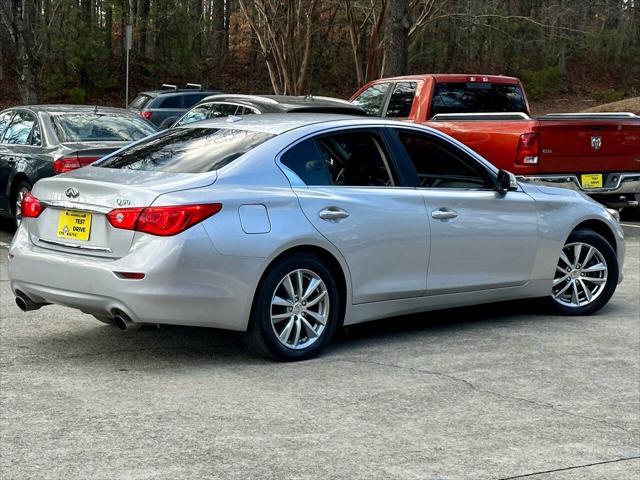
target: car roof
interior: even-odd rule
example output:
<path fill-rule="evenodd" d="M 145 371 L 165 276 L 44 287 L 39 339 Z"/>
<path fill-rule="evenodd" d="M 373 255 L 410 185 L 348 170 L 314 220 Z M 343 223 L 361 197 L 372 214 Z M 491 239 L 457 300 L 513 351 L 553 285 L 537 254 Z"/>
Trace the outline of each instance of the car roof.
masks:
<path fill-rule="evenodd" d="M 331 97 L 315 96 L 261 95 L 229 94 L 219 94 L 206 97 L 199 102 L 202 103 L 216 101 L 225 102 L 223 101 L 237 102 L 249 105 L 260 105 L 275 110 L 287 111 L 299 108 L 344 108 L 358 111 L 362 109 L 346 100 Z"/>
<path fill-rule="evenodd" d="M 326 113 L 266 113 L 259 115 L 233 116 L 213 119 L 209 119 L 178 126 L 173 128 L 221 128 L 261 132 L 276 135 L 307 126 L 321 124 L 335 124 L 341 126 L 356 126 L 360 125 L 367 126 L 412 126 L 416 124 L 368 116 L 364 117 L 340 114 Z"/>
<path fill-rule="evenodd" d="M 88 113 L 96 111 L 103 113 L 118 113 L 130 115 L 135 115 L 132 112 L 122 108 L 109 107 L 92 105 L 81 105 L 59 104 L 42 104 L 38 105 L 28 105 L 14 106 L 7 109 L 28 109 L 37 113 L 41 112 L 54 113 Z"/>
<path fill-rule="evenodd" d="M 208 95 L 217 94 L 221 91 L 214 89 L 203 89 L 203 90 L 192 88 L 194 89 L 162 89 L 146 91 L 139 92 L 138 96 L 142 95 L 146 96 L 151 97 L 174 95 L 195 94 L 204 94 Z"/>
<path fill-rule="evenodd" d="M 475 74 L 417 74 L 413 75 L 409 75 L 383 78 L 375 81 L 377 82 L 390 81 L 400 81 L 423 80 L 427 78 L 432 78 L 439 83 L 445 83 L 449 82 L 454 83 L 461 83 L 470 81 L 471 77 L 474 77 L 478 82 L 482 81 L 491 83 L 518 84 L 519 80 L 515 77 L 499 75 Z"/>

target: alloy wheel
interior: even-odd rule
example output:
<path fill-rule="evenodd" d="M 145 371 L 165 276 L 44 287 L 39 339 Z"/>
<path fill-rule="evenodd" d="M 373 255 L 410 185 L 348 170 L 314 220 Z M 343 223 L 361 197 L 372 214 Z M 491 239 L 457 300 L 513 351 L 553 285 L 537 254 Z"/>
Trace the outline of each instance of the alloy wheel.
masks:
<path fill-rule="evenodd" d="M 573 242 L 564 246 L 557 265 L 552 288 L 552 298 L 561 305 L 572 308 L 583 307 L 592 303 L 601 295 L 607 282 L 608 274 L 607 263 L 602 253 L 595 247 L 587 243 L 579 242 Z"/>
<path fill-rule="evenodd" d="M 308 269 L 297 269 L 286 275 L 280 282 L 276 288 L 271 301 L 271 325 L 279 342 L 287 348 L 296 349 L 305 349 L 318 341 L 325 329 L 329 318 L 330 300 L 326 285 L 320 276 Z"/>

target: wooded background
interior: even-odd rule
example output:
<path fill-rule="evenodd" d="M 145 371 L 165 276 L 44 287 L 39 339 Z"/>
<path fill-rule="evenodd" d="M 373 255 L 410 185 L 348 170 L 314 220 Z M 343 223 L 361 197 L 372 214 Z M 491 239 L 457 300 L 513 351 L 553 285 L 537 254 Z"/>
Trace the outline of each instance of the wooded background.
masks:
<path fill-rule="evenodd" d="M 409 73 L 461 72 L 514 75 L 523 78 L 531 100 L 561 96 L 587 96 L 602 103 L 640 94 L 640 0 L 182 0 L 0 0 L 0 106 L 12 103 L 63 102 L 123 105 L 125 67 L 124 26 L 133 24 L 134 40 L 131 55 L 131 99 L 140 90 L 160 87 L 163 82 L 182 84 L 192 82 L 229 92 L 255 93 L 320 94 L 348 97 L 363 82 L 382 76 Z"/>

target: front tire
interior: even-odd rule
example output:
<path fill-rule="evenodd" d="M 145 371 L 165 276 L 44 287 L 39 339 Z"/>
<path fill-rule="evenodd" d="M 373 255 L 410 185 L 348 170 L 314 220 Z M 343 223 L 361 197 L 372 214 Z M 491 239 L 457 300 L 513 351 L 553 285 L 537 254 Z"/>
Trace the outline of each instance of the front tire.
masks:
<path fill-rule="evenodd" d="M 259 286 L 254 301 L 249 327 L 245 337 L 246 343 L 254 350 L 264 355 L 284 361 L 304 360 L 317 356 L 330 340 L 338 323 L 340 312 L 340 299 L 336 283 L 329 269 L 315 256 L 303 253 L 298 253 L 285 258 L 273 266 L 264 277 Z"/>
<path fill-rule="evenodd" d="M 612 247 L 602 236 L 591 230 L 575 230 L 569 237 L 562 250 L 555 272 L 549 303 L 555 312 L 564 315 L 589 315 L 601 309 L 610 299 L 615 291 L 618 282 L 619 270 L 616 255 Z"/>

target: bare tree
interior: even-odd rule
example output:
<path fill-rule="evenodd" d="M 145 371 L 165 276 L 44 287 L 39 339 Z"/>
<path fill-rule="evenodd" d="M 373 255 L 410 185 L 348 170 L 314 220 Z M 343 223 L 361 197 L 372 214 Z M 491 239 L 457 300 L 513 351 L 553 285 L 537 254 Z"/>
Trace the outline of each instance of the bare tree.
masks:
<path fill-rule="evenodd" d="M 35 0 L 7 0 L 0 3 L 0 19 L 8 34 L 10 50 L 15 51 L 16 65 L 16 72 L 18 76 L 17 87 L 22 104 L 32 104 L 37 103 L 37 85 L 35 51 L 33 32 L 36 13 Z"/>
<path fill-rule="evenodd" d="M 406 74 L 408 70 L 409 33 L 412 27 L 410 1 L 408 0 L 393 0 L 388 3 L 384 17 L 384 42 L 383 51 L 384 53 L 382 71 L 383 76 L 390 76 Z"/>
<path fill-rule="evenodd" d="M 255 0 L 253 9 L 248 6 L 246 0 L 239 0 L 240 9 L 255 34 L 265 60 L 273 90 L 277 94 L 290 94 L 297 95 L 302 92 L 306 81 L 308 67 L 310 59 L 314 22 L 317 12 L 318 0 Z"/>
<path fill-rule="evenodd" d="M 379 75 L 378 61 L 380 56 L 382 33 L 382 26 L 387 0 L 371 0 L 366 4 L 356 6 L 352 0 L 343 0 L 346 16 L 350 42 L 354 62 L 357 84 L 361 85 L 371 80 Z"/>

